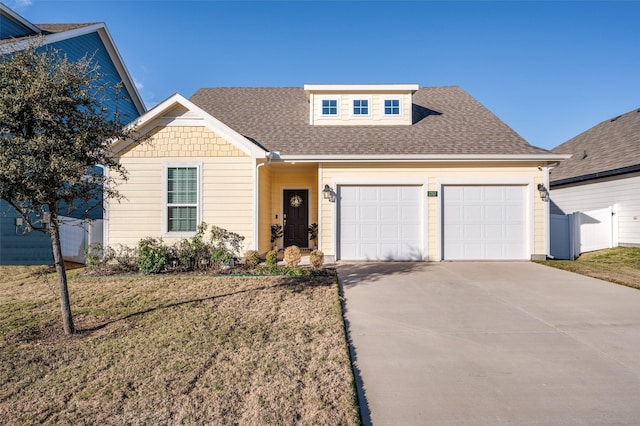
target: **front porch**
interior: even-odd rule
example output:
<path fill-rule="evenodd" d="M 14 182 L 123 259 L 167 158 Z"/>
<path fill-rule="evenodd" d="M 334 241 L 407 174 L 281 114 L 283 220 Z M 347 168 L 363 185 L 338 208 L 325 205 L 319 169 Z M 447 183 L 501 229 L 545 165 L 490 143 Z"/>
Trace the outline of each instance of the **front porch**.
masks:
<path fill-rule="evenodd" d="M 318 163 L 282 163 L 267 164 L 258 167 L 259 174 L 258 191 L 258 252 L 265 253 L 276 247 L 279 251 L 279 260 L 282 256 L 283 249 L 289 246 L 296 245 L 308 256 L 311 250 L 318 245 L 318 240 L 312 240 L 309 229 L 312 224 L 318 224 L 319 219 L 318 210 Z M 280 233 L 272 234 L 272 226 L 280 226 Z"/>

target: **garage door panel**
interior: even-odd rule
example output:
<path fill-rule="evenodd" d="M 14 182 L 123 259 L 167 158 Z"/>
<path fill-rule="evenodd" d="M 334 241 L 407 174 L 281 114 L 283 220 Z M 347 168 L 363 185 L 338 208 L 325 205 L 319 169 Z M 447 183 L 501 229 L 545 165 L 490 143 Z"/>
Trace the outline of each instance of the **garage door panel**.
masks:
<path fill-rule="evenodd" d="M 499 224 L 488 224 L 484 226 L 483 233 L 483 238 L 488 241 L 501 241 L 505 239 L 505 233 L 503 227 L 503 225 Z"/>
<path fill-rule="evenodd" d="M 379 193 L 375 188 L 371 187 L 360 187 L 360 191 L 358 191 L 359 197 L 358 196 L 358 201 L 369 202 L 374 202 L 378 201 L 379 197 Z"/>
<path fill-rule="evenodd" d="M 381 231 L 380 236 L 382 241 L 383 240 L 397 240 L 400 238 L 399 227 L 398 225 L 381 225 L 380 229 Z"/>
<path fill-rule="evenodd" d="M 399 188 L 395 187 L 381 187 L 379 192 L 380 196 L 380 201 L 384 202 L 388 202 L 397 203 L 400 199 L 400 193 Z"/>
<path fill-rule="evenodd" d="M 377 221 L 379 212 L 377 208 L 368 205 L 364 205 L 358 210 L 359 214 L 357 215 L 360 221 Z"/>
<path fill-rule="evenodd" d="M 486 206 L 483 210 L 483 214 L 482 219 L 486 221 L 501 222 L 506 219 L 505 210 L 505 206 Z"/>
<path fill-rule="evenodd" d="M 400 216 L 399 208 L 396 206 L 380 206 L 380 219 L 383 221 L 396 222 L 399 220 Z"/>
<path fill-rule="evenodd" d="M 461 216 L 463 220 L 468 221 L 480 220 L 483 216 L 483 206 L 462 206 L 462 214 Z"/>
<path fill-rule="evenodd" d="M 379 231 L 379 227 L 376 225 L 367 224 L 363 224 L 359 226 L 359 232 L 356 236 L 357 239 L 364 240 L 377 240 L 380 238 Z"/>
<path fill-rule="evenodd" d="M 511 221 L 520 221 L 522 217 L 524 217 L 525 212 L 523 206 L 506 206 L 505 209 L 505 216 L 506 220 Z"/>
<path fill-rule="evenodd" d="M 403 222 L 420 223 L 420 210 L 414 207 L 400 206 L 400 217 Z"/>
<path fill-rule="evenodd" d="M 463 187 L 462 193 L 461 195 L 462 197 L 460 201 L 462 202 L 477 201 L 481 201 L 482 199 L 482 192 L 480 187 Z"/>
<path fill-rule="evenodd" d="M 443 186 L 443 258 L 455 260 L 512 259 L 526 259 L 526 227 L 525 186 L 474 185 L 476 186 Z"/>
<path fill-rule="evenodd" d="M 367 186 L 347 185 L 339 187 L 339 230 L 338 234 L 339 258 L 347 260 L 421 260 L 421 242 L 422 216 L 421 191 L 419 186 Z"/>

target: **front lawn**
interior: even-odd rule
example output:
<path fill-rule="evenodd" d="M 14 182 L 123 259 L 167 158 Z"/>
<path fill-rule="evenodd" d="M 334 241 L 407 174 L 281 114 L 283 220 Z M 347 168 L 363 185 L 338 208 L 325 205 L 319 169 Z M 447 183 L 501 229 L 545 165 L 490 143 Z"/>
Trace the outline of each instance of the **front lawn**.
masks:
<path fill-rule="evenodd" d="M 583 253 L 576 261 L 556 260 L 552 260 L 540 261 L 539 263 L 546 265 L 592 277 L 616 283 L 636 288 L 640 288 L 640 248 L 634 247 L 617 247 L 615 248 L 586 253 Z"/>
<path fill-rule="evenodd" d="M 340 301 L 335 277 L 288 278 L 284 277 L 243 277 L 163 276 L 116 278 L 81 278 L 75 271 L 70 274 L 70 293 L 78 334 L 66 339 L 62 333 L 56 276 L 35 267 L 0 267 L 0 424 L 357 424 L 359 420 L 353 380 L 342 320 Z"/>

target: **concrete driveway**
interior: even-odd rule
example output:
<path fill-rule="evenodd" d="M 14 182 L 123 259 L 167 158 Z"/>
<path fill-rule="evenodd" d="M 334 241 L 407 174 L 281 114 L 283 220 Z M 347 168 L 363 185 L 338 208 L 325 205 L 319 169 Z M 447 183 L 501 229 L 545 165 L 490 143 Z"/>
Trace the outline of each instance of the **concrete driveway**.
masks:
<path fill-rule="evenodd" d="M 365 424 L 384 425 L 585 425 L 623 425 L 640 424 L 640 291 L 527 262 L 436 262 L 430 263 L 367 263 L 338 265 L 338 272 L 346 300 L 346 318 Z"/>

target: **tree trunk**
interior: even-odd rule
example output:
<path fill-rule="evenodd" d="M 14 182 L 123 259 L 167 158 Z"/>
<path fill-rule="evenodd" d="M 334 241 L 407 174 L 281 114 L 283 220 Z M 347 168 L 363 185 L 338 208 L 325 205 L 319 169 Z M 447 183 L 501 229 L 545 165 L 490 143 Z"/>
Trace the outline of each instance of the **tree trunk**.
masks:
<path fill-rule="evenodd" d="M 75 333 L 75 329 L 71 310 L 68 290 L 66 270 L 64 263 L 60 241 L 60 231 L 57 213 L 54 208 L 50 210 L 50 227 L 49 232 L 52 243 L 54 262 L 58 278 L 61 308 L 64 332 L 67 336 Z"/>

